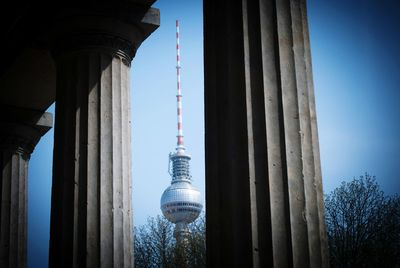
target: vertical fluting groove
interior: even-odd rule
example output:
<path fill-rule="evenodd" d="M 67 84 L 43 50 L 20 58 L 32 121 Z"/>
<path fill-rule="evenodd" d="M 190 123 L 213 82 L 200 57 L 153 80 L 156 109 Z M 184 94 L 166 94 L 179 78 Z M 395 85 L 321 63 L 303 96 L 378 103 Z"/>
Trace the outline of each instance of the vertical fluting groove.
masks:
<path fill-rule="evenodd" d="M 115 65 L 114 59 L 112 59 L 108 67 L 106 67 L 105 71 L 110 74 L 110 81 L 109 88 L 111 95 L 110 103 L 111 105 L 111 126 L 112 130 L 111 134 L 112 150 L 112 176 L 113 180 L 111 181 L 113 189 L 112 200 L 113 204 L 112 213 L 113 229 L 112 246 L 113 264 L 117 264 L 119 260 L 115 259 L 118 257 L 116 250 L 119 248 L 118 239 L 119 237 L 118 228 L 120 228 L 119 224 L 117 221 L 119 217 L 119 180 L 118 175 L 120 178 L 119 170 L 120 166 L 118 154 L 114 151 L 119 147 L 118 140 L 119 142 L 119 129 L 117 129 L 119 124 L 119 119 L 117 115 L 119 111 L 118 110 L 116 103 L 118 100 L 118 94 L 119 80 L 116 66 Z"/>
<path fill-rule="evenodd" d="M 275 47 L 275 54 L 279 60 L 276 60 L 276 67 L 279 72 L 279 78 L 277 82 L 278 86 L 278 93 L 277 91 L 278 99 L 278 106 L 279 128 L 280 132 L 279 138 L 281 143 L 280 154 L 281 158 L 282 174 L 284 191 L 283 192 L 286 223 L 287 237 L 287 256 L 288 262 L 292 268 L 293 264 L 292 230 L 290 216 L 290 208 L 289 187 L 289 183 L 287 165 L 287 158 L 286 151 L 287 149 L 285 137 L 285 132 L 286 132 L 284 120 L 284 109 L 282 100 L 283 98 L 283 94 L 281 74 L 282 74 L 281 70 L 280 59 L 279 44 L 278 41 Z M 277 17 L 277 13 L 275 11 L 276 17 L 276 30 L 275 34 L 277 42 L 279 39 Z M 274 10 L 276 11 L 276 5 Z"/>
<path fill-rule="evenodd" d="M 129 147 L 130 149 L 130 113 L 129 102 L 130 98 L 129 93 L 129 72 L 126 66 L 119 62 L 121 82 L 120 80 L 121 95 L 120 99 L 121 111 L 121 146 L 122 156 L 121 163 L 122 185 L 122 221 L 122 241 L 121 259 L 123 267 L 129 267 L 133 266 L 133 260 L 131 252 L 133 252 L 133 243 L 131 243 L 132 239 L 132 234 L 131 199 L 130 200 L 131 192 L 130 159 Z"/>
<path fill-rule="evenodd" d="M 277 11 L 281 73 L 283 113 L 285 130 L 286 157 L 287 165 L 290 212 L 290 217 L 292 236 L 292 241 L 293 267 L 300 267 L 309 266 L 308 233 L 307 228 L 304 189 L 303 166 L 301 158 L 301 149 L 300 128 L 296 81 L 296 74 L 293 67 L 294 63 L 292 29 L 291 5 L 289 0 L 277 0 Z"/>
<path fill-rule="evenodd" d="M 57 101 L 63 98 L 62 109 L 66 109 L 65 116 L 65 121 L 62 121 L 64 135 L 62 149 L 60 147 L 62 164 L 56 163 L 54 164 L 58 166 L 59 172 L 56 176 L 57 180 L 61 174 L 60 183 L 58 194 L 61 194 L 62 198 L 61 221 L 58 228 L 62 230 L 59 243 L 63 250 L 59 252 L 60 256 L 58 260 L 56 256 L 50 256 L 57 259 L 58 266 L 60 262 L 68 266 L 73 267 L 72 259 L 68 257 L 73 255 L 73 240 L 70 239 L 73 237 L 73 229 L 74 201 L 73 197 L 74 191 L 74 172 L 75 162 L 74 157 L 75 155 L 74 146 L 76 138 L 76 130 L 75 126 L 76 122 L 76 98 L 77 90 L 72 90 L 74 87 L 75 79 L 66 79 L 66 80 L 60 91 L 61 96 L 57 96 Z M 72 64 L 67 66 L 65 71 L 69 73 L 73 72 L 76 62 L 75 61 L 70 63 Z"/>
<path fill-rule="evenodd" d="M 10 219 L 9 245 L 10 251 L 10 256 L 9 267 L 16 267 L 17 263 L 17 256 L 15 251 L 16 247 L 17 239 L 18 235 L 16 227 L 18 226 L 18 214 L 14 212 L 18 211 L 18 198 L 19 179 L 18 181 L 19 172 L 18 168 L 19 164 L 19 160 L 18 155 L 13 154 L 11 157 L 11 162 L 10 193 L 10 213 L 9 211 Z"/>
<path fill-rule="evenodd" d="M 279 55 L 277 35 L 276 7 L 274 1 L 260 1 L 260 19 L 262 58 L 264 90 L 264 99 L 265 111 L 268 170 L 268 174 L 270 205 L 271 239 L 271 248 L 274 267 L 289 267 L 291 262 L 290 229 L 288 214 L 287 193 L 286 178 L 284 170 L 284 160 L 282 160 L 281 148 L 284 148 L 284 139 L 280 139 L 283 135 L 284 131 L 283 127 L 280 123 L 282 119 L 280 96 L 280 79 Z"/>
<path fill-rule="evenodd" d="M 129 152 L 123 149 L 124 147 L 131 148 L 129 140 L 126 134 L 126 130 L 130 125 L 130 121 L 129 116 L 126 115 L 126 110 L 129 111 L 128 106 L 126 103 L 129 89 L 128 72 L 125 66 L 121 63 L 119 63 L 120 71 L 120 80 L 121 78 L 120 86 L 121 92 L 120 96 L 121 130 L 121 136 L 120 134 L 121 144 L 121 193 L 121 248 L 120 261 L 122 267 L 130 267 L 131 263 L 131 258 L 133 250 L 132 245 L 129 241 L 132 241 L 132 233 L 133 231 L 131 221 L 131 214 L 130 205 L 131 201 L 128 196 L 131 196 L 131 190 L 129 181 L 131 180 L 128 171 L 128 166 Z"/>
<path fill-rule="evenodd" d="M 20 193 L 20 179 L 21 173 L 20 166 L 20 159 L 21 161 L 20 155 L 13 154 L 14 161 L 14 165 L 13 169 L 14 171 L 14 175 L 12 181 L 14 181 L 13 185 L 15 189 L 12 189 L 12 205 L 10 213 L 14 222 L 11 222 L 12 228 L 10 240 L 10 247 L 14 249 L 12 261 L 10 264 L 11 267 L 17 267 L 19 261 L 18 258 L 18 240 L 19 238 L 18 227 L 20 223 L 18 209 L 19 211 L 20 199 L 19 197 Z"/>
<path fill-rule="evenodd" d="M 120 267 L 127 267 L 129 262 L 126 255 L 125 248 L 131 249 L 131 248 L 125 237 L 125 236 L 129 237 L 129 232 L 127 232 L 127 222 L 128 218 L 130 214 L 128 202 L 126 199 L 126 195 L 129 191 L 129 185 L 127 181 L 128 177 L 126 173 L 126 158 L 124 155 L 124 146 L 126 146 L 124 139 L 126 136 L 126 125 L 129 125 L 129 119 L 126 117 L 124 109 L 128 109 L 127 108 L 124 102 L 124 98 L 126 98 L 126 90 L 124 86 L 124 82 L 126 78 L 124 75 L 124 67 L 122 64 L 118 64 L 119 75 L 120 81 L 119 80 L 120 96 L 119 100 L 120 126 L 120 151 L 121 149 L 120 168 L 121 180 L 120 185 L 121 189 L 120 191 L 121 199 L 120 203 L 121 207 L 121 228 L 120 232 L 121 238 L 121 251 L 119 255 L 120 261 Z M 131 229 L 131 234 L 133 231 Z M 125 217 L 126 214 L 128 217 Z"/>
<path fill-rule="evenodd" d="M 248 28 L 249 26 L 247 1 L 242 1 L 243 15 L 243 31 L 244 51 L 245 85 L 246 99 L 247 125 L 248 147 L 249 182 L 250 198 L 251 232 L 252 246 L 251 250 L 252 258 L 252 267 L 260 267 L 260 264 L 258 248 L 259 248 L 258 243 L 257 204 L 256 200 L 257 198 L 256 194 L 255 161 L 254 149 L 255 143 L 253 130 L 252 99 L 252 86 L 250 74 L 251 57 L 249 49 L 250 43 L 249 45 L 250 40 Z"/>
<path fill-rule="evenodd" d="M 19 193 L 18 224 L 18 242 L 17 246 L 18 264 L 19 267 L 26 267 L 27 251 L 26 252 L 27 242 L 27 193 L 28 169 L 28 165 L 29 157 L 25 159 L 24 155 L 19 155 L 20 170 L 19 179 L 19 184 L 20 186 Z"/>
<path fill-rule="evenodd" d="M 132 194 L 132 178 L 131 155 L 130 149 L 131 147 L 131 109 L 130 102 L 131 98 L 130 91 L 130 74 L 129 69 L 126 65 L 122 65 L 124 77 L 125 84 L 123 84 L 123 93 L 125 93 L 123 100 L 124 105 L 123 111 L 125 111 L 125 115 L 123 121 L 127 124 L 124 124 L 124 131 L 125 135 L 122 140 L 127 142 L 123 146 L 124 165 L 125 169 L 124 178 L 125 178 L 124 183 L 129 187 L 124 187 L 125 192 L 124 197 L 124 204 L 128 209 L 128 213 L 124 214 L 126 216 L 124 220 L 125 225 L 124 232 L 124 237 L 125 239 L 124 244 L 125 256 L 124 254 L 125 262 L 124 261 L 125 267 L 133 267 L 134 265 L 133 242 L 133 221 L 132 202 L 131 198 Z"/>
<path fill-rule="evenodd" d="M 321 170 L 317 123 L 315 103 L 315 97 L 312 73 L 311 54 L 311 49 L 309 32 L 307 15 L 306 0 L 301 0 L 300 8 L 302 17 L 303 35 L 303 40 L 305 49 L 304 52 L 305 64 L 307 79 L 307 85 L 309 101 L 309 106 L 311 130 L 311 135 L 314 160 L 314 181 L 316 186 L 317 202 L 318 208 L 319 230 L 321 257 L 321 261 L 322 267 L 329 267 L 329 256 L 324 211 L 325 210 L 323 196 L 322 177 Z"/>
<path fill-rule="evenodd" d="M 96 150 L 97 155 L 96 162 L 97 167 L 96 188 L 96 194 L 95 198 L 97 203 L 97 214 L 94 220 L 97 226 L 97 243 L 98 257 L 97 261 L 98 263 L 98 267 L 102 267 L 102 263 L 103 245 L 102 241 L 103 237 L 102 232 L 102 208 L 103 210 L 102 201 L 102 167 L 103 169 L 102 160 L 102 152 L 104 145 L 102 141 L 102 112 L 102 102 L 101 104 L 102 97 L 100 84 L 101 82 L 101 77 L 98 77 L 98 73 L 93 79 L 95 84 L 96 98 L 96 118 L 97 122 L 96 129 Z M 97 70 L 102 68 L 98 65 L 96 69 Z"/>
<path fill-rule="evenodd" d="M 18 211 L 18 199 L 19 181 L 18 177 L 19 169 L 18 170 L 19 162 L 19 156 L 14 154 L 10 157 L 12 158 L 11 163 L 10 192 L 10 213 L 9 211 L 10 219 L 9 245 L 10 251 L 10 259 L 9 263 L 10 267 L 17 267 L 17 255 L 15 251 L 17 247 L 18 229 L 17 230 L 18 222 L 18 213 L 14 213 Z"/>
<path fill-rule="evenodd" d="M 270 201 L 268 177 L 268 165 L 266 125 L 265 94 L 262 59 L 263 55 L 261 39 L 261 16 L 259 3 L 254 1 L 246 1 L 244 13 L 244 18 L 245 40 L 245 50 L 246 86 L 248 94 L 247 99 L 248 119 L 252 121 L 248 123 L 249 162 L 254 178 L 251 189 L 251 203 L 255 204 L 252 213 L 252 230 L 253 236 L 256 240 L 256 247 L 253 246 L 254 255 L 253 256 L 253 267 L 261 267 L 272 266 L 273 262 L 273 258 L 271 249 L 272 245 L 271 223 L 268 219 L 271 217 L 270 208 Z"/>
<path fill-rule="evenodd" d="M 83 108 L 81 105 L 81 97 L 83 94 L 78 93 L 75 97 L 75 105 L 76 109 L 75 114 L 75 135 L 76 137 L 74 145 L 74 178 L 74 207 L 78 209 L 74 209 L 73 230 L 73 258 L 72 262 L 74 267 L 78 267 L 78 252 L 79 224 L 78 226 L 79 219 L 79 201 L 80 189 L 79 185 L 81 184 L 79 173 L 82 165 L 80 156 L 80 152 L 81 146 L 80 147 L 81 140 L 81 136 L 82 132 L 80 131 L 81 123 L 81 112 Z M 76 65 L 76 71 L 79 72 L 80 61 L 78 60 L 73 63 Z M 76 86 L 78 90 L 82 90 L 79 86 L 80 79 L 76 79 Z"/>
<path fill-rule="evenodd" d="M 27 179 L 25 181 L 25 199 L 24 206 L 25 204 L 24 211 L 24 217 L 25 221 L 24 228 L 24 239 L 23 252 L 20 254 L 23 254 L 24 257 L 23 262 L 24 260 L 23 267 L 25 267 L 27 266 L 27 250 L 28 230 L 28 223 L 29 225 L 28 218 L 28 202 L 29 198 L 28 193 L 28 179 L 29 157 L 25 162 L 25 175 Z"/>
<path fill-rule="evenodd" d="M 314 159 L 312 143 L 310 117 L 310 113 L 308 97 L 308 91 L 306 69 L 305 63 L 303 30 L 302 23 L 302 18 L 299 0 L 291 1 L 292 26 L 293 32 L 293 45 L 296 79 L 299 108 L 299 113 L 301 141 L 301 152 L 303 164 L 304 187 L 306 206 L 306 214 L 308 235 L 310 262 L 310 267 L 321 267 L 321 247 L 319 237 L 319 224 L 316 191 L 314 181 L 315 170 L 314 165 Z"/>
<path fill-rule="evenodd" d="M 24 211 L 23 197 L 27 195 L 23 192 L 25 191 L 24 182 L 26 179 L 24 169 L 24 165 L 25 161 L 22 159 L 21 155 L 18 155 L 17 160 L 17 167 L 18 173 L 17 171 L 18 188 L 17 192 L 18 192 L 16 199 L 18 200 L 16 207 L 17 208 L 16 212 L 17 224 L 15 227 L 16 233 L 16 239 L 15 243 L 17 260 L 16 261 L 16 267 L 20 266 L 23 262 L 23 256 L 19 254 L 23 248 L 21 248 L 21 237 L 25 234 L 23 233 L 24 221 L 23 223 L 24 218 L 22 215 Z"/>
<path fill-rule="evenodd" d="M 272 1 L 272 5 L 271 9 L 272 13 L 272 26 L 273 42 L 271 51 L 273 51 L 275 60 L 272 69 L 275 65 L 277 91 L 276 92 L 276 117 L 271 117 L 271 127 L 268 129 L 276 129 L 277 133 L 273 132 L 272 131 L 270 137 L 276 135 L 277 140 L 273 140 L 267 145 L 275 145 L 275 142 L 278 142 L 276 149 L 275 159 L 278 167 L 277 173 L 282 175 L 282 180 L 279 182 L 279 175 L 274 181 L 278 183 L 276 189 L 278 193 L 275 197 L 276 204 L 279 204 L 278 208 L 282 209 L 282 226 L 285 226 L 285 230 L 281 229 L 281 233 L 284 237 L 285 245 L 281 245 L 278 247 L 284 251 L 279 252 L 278 249 L 274 250 L 274 257 L 279 258 L 279 260 L 274 261 L 275 267 L 279 267 L 283 263 L 283 267 L 287 265 L 292 268 L 293 264 L 292 230 L 290 216 L 290 209 L 289 186 L 288 177 L 286 148 L 287 148 L 285 136 L 286 132 L 284 118 L 282 78 L 282 73 L 279 40 L 278 13 L 276 1 Z M 279 236 L 275 237 L 275 242 L 279 244 Z M 274 162 L 270 161 L 270 165 L 274 166 Z M 275 108 L 272 104 L 271 109 Z M 276 225 L 280 224 L 277 220 Z"/>
<path fill-rule="evenodd" d="M 120 162 L 120 172 L 121 176 L 120 187 L 121 187 L 120 191 L 121 221 L 120 234 L 121 238 L 120 243 L 119 261 L 119 267 L 127 267 L 129 262 L 126 258 L 125 246 L 130 250 L 131 248 L 127 242 L 125 236 L 129 237 L 129 232 L 125 232 L 127 231 L 126 221 L 129 220 L 124 216 L 124 212 L 129 218 L 129 208 L 128 203 L 126 199 L 126 193 L 129 192 L 129 186 L 127 183 L 127 177 L 128 177 L 125 173 L 126 158 L 124 156 L 124 151 L 123 149 L 125 145 L 123 141 L 125 136 L 125 125 L 129 123 L 124 113 L 124 109 L 126 109 L 124 102 L 126 95 L 124 84 L 125 79 L 124 74 L 123 65 L 119 63 L 118 65 L 119 77 L 119 86 L 120 94 L 119 99 L 120 127 L 119 143 L 121 155 Z"/>
<path fill-rule="evenodd" d="M 123 267 L 123 218 L 122 209 L 123 211 L 122 202 L 122 179 L 123 181 L 122 172 L 122 148 L 121 144 L 122 140 L 122 134 L 121 91 L 121 68 L 116 59 L 113 59 L 109 67 L 112 74 L 112 83 L 111 87 L 112 95 L 112 115 L 113 133 L 112 137 L 113 141 L 113 175 L 114 201 L 113 199 L 114 206 L 113 210 L 114 216 L 113 222 L 115 223 L 113 228 L 114 236 L 114 248 L 113 246 L 114 264 L 117 267 Z"/>
<path fill-rule="evenodd" d="M 65 205 L 62 214 L 63 212 L 64 219 L 62 228 L 64 229 L 63 244 L 65 246 L 62 259 L 66 259 L 67 256 L 74 256 L 74 240 L 69 238 L 74 237 L 75 227 L 74 217 L 75 213 L 74 207 L 75 197 L 75 168 L 77 164 L 75 160 L 75 144 L 77 140 L 77 132 L 75 127 L 77 118 L 77 105 L 76 101 L 77 95 L 76 91 L 73 91 L 74 94 L 67 93 L 75 84 L 76 80 L 72 78 L 64 89 L 68 98 L 71 108 L 71 112 L 68 119 L 72 121 L 74 128 L 69 129 L 66 125 L 66 129 L 68 132 L 68 139 L 73 146 L 66 146 L 65 156 L 66 165 L 62 166 L 63 174 L 64 174 L 63 187 L 69 193 L 63 196 Z M 73 71 L 77 63 L 76 61 L 71 64 L 69 72 Z M 71 259 L 67 262 L 69 266 L 74 267 L 73 259 Z"/>
<path fill-rule="evenodd" d="M 27 243 L 27 196 L 28 164 L 28 159 L 24 159 L 24 155 L 18 155 L 19 163 L 19 168 L 20 172 L 19 177 L 19 194 L 18 199 L 19 197 L 18 218 L 18 230 L 17 232 L 18 236 L 17 249 L 18 263 L 17 267 L 26 267 L 27 251 L 26 245 Z"/>
<path fill-rule="evenodd" d="M 76 125 L 80 128 L 75 131 L 79 131 L 79 143 L 76 143 L 78 155 L 78 160 L 79 166 L 77 175 L 79 180 L 75 187 L 79 188 L 77 197 L 78 201 L 76 214 L 78 218 L 77 223 L 76 230 L 77 237 L 75 247 L 76 260 L 75 264 L 78 267 L 83 267 L 87 265 L 86 259 L 87 255 L 86 251 L 87 245 L 86 237 L 87 235 L 87 220 L 86 215 L 88 207 L 87 203 L 88 181 L 87 172 L 86 172 L 88 165 L 88 126 L 87 122 L 89 105 L 88 100 L 88 59 L 85 58 L 78 61 L 76 77 L 77 75 L 77 82 L 76 86 L 80 93 L 77 100 L 79 109 L 79 113 L 80 121 Z"/>
<path fill-rule="evenodd" d="M 107 267 L 111 267 L 113 263 L 114 226 L 113 221 L 113 201 L 114 197 L 113 176 L 113 137 L 112 122 L 113 118 L 112 111 L 112 104 L 113 92 L 110 84 L 112 77 L 108 66 L 102 66 L 101 55 L 99 58 L 100 62 L 99 64 L 103 72 L 100 79 L 98 87 L 101 95 L 100 100 L 100 138 L 101 142 L 100 155 L 100 164 L 101 168 L 100 177 L 100 205 L 101 209 L 100 213 L 101 257 L 101 266 Z"/>
<path fill-rule="evenodd" d="M 257 208 L 258 240 L 259 262 L 261 267 L 265 267 L 272 266 L 273 262 L 273 258 L 271 250 L 272 244 L 271 223 L 270 219 L 271 215 L 270 208 L 270 192 L 268 180 L 268 169 L 267 138 L 266 127 L 265 94 L 262 59 L 261 26 L 260 10 L 259 1 L 248 1 L 251 12 L 249 28 L 250 38 L 250 62 L 251 70 L 250 75 L 252 83 L 252 89 L 251 87 L 253 110 L 252 108 L 253 118 L 253 134 L 255 134 L 254 144 L 255 164 Z"/>
<path fill-rule="evenodd" d="M 87 236 L 86 240 L 87 246 L 87 255 L 86 259 L 87 267 L 100 267 L 100 219 L 100 209 L 99 180 L 101 171 L 100 170 L 100 129 L 100 96 L 98 88 L 98 81 L 97 74 L 93 72 L 93 65 L 95 65 L 96 61 L 92 59 L 94 55 L 90 54 L 85 56 L 87 59 L 87 64 L 86 68 L 88 71 L 87 75 L 88 101 L 88 116 L 87 120 L 88 130 L 87 166 L 87 231 Z"/>
<path fill-rule="evenodd" d="M 129 198 L 132 192 L 131 185 L 131 179 L 129 171 L 130 169 L 129 157 L 125 157 L 130 154 L 126 149 L 131 147 L 130 139 L 130 135 L 128 134 L 128 130 L 131 126 L 129 104 L 128 106 L 126 100 L 130 99 L 129 94 L 130 89 L 126 87 L 129 83 L 129 78 L 128 76 L 129 72 L 124 72 L 125 66 L 121 65 L 121 112 L 122 123 L 121 126 L 121 135 L 122 157 L 122 173 L 123 179 L 122 183 L 123 199 L 122 203 L 123 207 L 123 251 L 124 249 L 123 258 L 123 263 L 124 267 L 128 267 L 133 266 L 133 254 L 128 254 L 131 252 L 134 252 L 133 243 L 130 243 L 133 233 L 131 211 L 131 201 Z M 128 250 L 129 252 L 124 252 Z"/>
<path fill-rule="evenodd" d="M 24 222 L 23 228 L 24 232 L 23 237 L 23 241 L 22 238 L 20 242 L 24 244 L 20 247 L 23 248 L 23 252 L 20 253 L 23 255 L 23 262 L 22 267 L 26 267 L 27 265 L 27 248 L 28 228 L 28 171 L 29 157 L 25 162 L 25 166 L 24 171 L 25 169 L 25 174 L 24 189 L 25 187 L 24 194 L 25 197 L 24 202 L 24 214 L 23 216 L 25 221 Z"/>
<path fill-rule="evenodd" d="M 127 232 L 129 232 L 130 236 L 124 236 L 129 239 L 126 244 L 129 244 L 129 253 L 127 253 L 128 263 L 129 266 L 132 267 L 134 266 L 134 260 L 133 258 L 134 254 L 130 254 L 133 252 L 133 231 L 132 233 L 133 227 L 133 210 L 131 197 L 132 195 L 132 161 L 130 156 L 131 154 L 130 150 L 131 146 L 131 131 L 132 127 L 131 122 L 131 106 L 130 99 L 131 101 L 130 82 L 131 80 L 128 66 L 124 66 L 125 72 L 127 79 L 125 87 L 127 90 L 127 98 L 125 98 L 125 102 L 127 107 L 127 116 L 129 124 L 126 127 L 127 131 L 127 135 L 126 139 L 128 142 L 125 147 L 124 147 L 126 151 L 125 155 L 127 158 L 127 168 L 126 173 L 127 171 L 128 186 L 129 184 L 128 190 L 128 194 L 126 195 L 129 211 L 129 217 L 126 221 L 128 225 Z"/>

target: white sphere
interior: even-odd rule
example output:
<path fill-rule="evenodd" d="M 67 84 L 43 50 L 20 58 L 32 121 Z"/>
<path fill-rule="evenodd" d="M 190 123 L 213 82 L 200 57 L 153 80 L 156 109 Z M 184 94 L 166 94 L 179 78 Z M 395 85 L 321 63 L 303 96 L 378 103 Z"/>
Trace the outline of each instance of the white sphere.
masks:
<path fill-rule="evenodd" d="M 181 222 L 190 223 L 194 221 L 199 215 L 202 209 L 201 196 L 200 192 L 196 188 L 192 186 L 190 182 L 184 181 L 177 182 L 173 182 L 164 192 L 161 198 L 160 206 L 163 214 L 169 221 L 173 223 L 177 223 Z"/>

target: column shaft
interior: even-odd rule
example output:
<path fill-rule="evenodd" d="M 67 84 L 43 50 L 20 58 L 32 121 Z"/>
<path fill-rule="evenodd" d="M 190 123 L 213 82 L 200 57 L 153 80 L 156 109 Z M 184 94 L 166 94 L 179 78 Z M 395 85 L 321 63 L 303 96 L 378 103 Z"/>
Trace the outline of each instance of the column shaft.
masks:
<path fill-rule="evenodd" d="M 207 237 L 207 260 L 210 267 L 228 266 L 233 267 L 327 267 L 326 235 L 323 213 L 322 187 L 312 76 L 305 0 L 275 0 L 243 1 L 233 4 L 226 1 L 206 1 L 204 3 L 205 91 L 206 165 Z"/>
<path fill-rule="evenodd" d="M 206 193 L 207 213 L 206 219 L 207 229 L 206 233 L 207 241 L 207 267 L 248 267 L 252 262 L 253 241 L 252 236 L 250 200 L 249 170 L 247 125 L 246 96 L 244 76 L 244 65 L 243 30 L 241 7 L 222 1 L 204 1 L 204 29 L 205 99 L 205 138 L 206 178 Z"/>
<path fill-rule="evenodd" d="M 159 11 L 150 7 L 153 2 L 110 2 L 106 1 L 90 6 L 61 7 L 55 17 L 52 40 L 53 44 L 52 51 L 56 64 L 57 75 L 56 94 L 56 118 L 54 152 L 49 263 L 49 267 L 133 267 L 133 237 L 131 193 L 131 135 L 130 84 L 129 75 L 131 62 L 139 46 L 159 26 Z"/>
<path fill-rule="evenodd" d="M 21 154 L 7 151 L 2 151 L 0 154 L 0 164 L 2 168 L 0 189 L 1 203 L 0 213 L 1 217 L 0 234 L 0 267 L 26 267 L 27 217 L 27 185 L 28 163 L 28 159 Z"/>
<path fill-rule="evenodd" d="M 30 156 L 41 137 L 49 130 L 52 125 L 52 114 L 12 107 L 2 106 L 0 110 L 0 151 L 0 241 L 0 267 L 26 267 L 27 263 L 27 206 L 28 164 Z"/>
<path fill-rule="evenodd" d="M 313 158 L 315 171 L 314 174 L 314 179 L 316 194 L 316 199 L 318 214 L 319 233 L 320 237 L 321 257 L 322 267 L 329 267 L 329 259 L 328 240 L 325 222 L 325 214 L 324 197 L 322 183 L 322 176 L 320 160 L 319 141 L 318 134 L 316 110 L 315 100 L 314 85 L 312 77 L 311 50 L 307 17 L 306 1 L 301 1 L 300 6 L 302 19 L 304 50 L 304 56 L 307 84 L 307 88 L 309 107 L 312 142 Z"/>
<path fill-rule="evenodd" d="M 66 263 L 70 267 L 132 267 L 132 224 L 131 205 L 130 104 L 129 81 L 129 68 L 120 59 L 108 54 L 99 52 L 83 52 L 57 60 L 57 73 L 56 122 L 53 175 L 50 258 L 50 266 L 55 267 Z"/>

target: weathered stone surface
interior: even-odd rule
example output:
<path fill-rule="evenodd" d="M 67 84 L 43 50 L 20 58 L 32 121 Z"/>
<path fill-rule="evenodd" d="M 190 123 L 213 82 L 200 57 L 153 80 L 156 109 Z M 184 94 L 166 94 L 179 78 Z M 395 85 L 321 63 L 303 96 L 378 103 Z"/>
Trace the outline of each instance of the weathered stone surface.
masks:
<path fill-rule="evenodd" d="M 27 196 L 28 174 L 28 164 L 30 156 L 40 139 L 52 126 L 52 115 L 48 113 L 43 113 L 35 111 L 4 106 L 0 108 L 0 165 L 1 169 L 0 174 L 0 199 L 1 203 L 0 210 L 0 267 L 26 267 L 27 253 Z"/>
<path fill-rule="evenodd" d="M 58 62 L 57 66 L 59 83 L 57 89 L 55 144 L 53 171 L 50 255 L 50 266 L 57 267 L 64 263 L 71 267 L 132 267 L 131 187 L 130 122 L 129 69 L 121 60 L 108 55 L 94 52 L 81 54 Z"/>
<path fill-rule="evenodd" d="M 158 26 L 159 12 L 152 8 L 149 12 L 156 16 L 141 22 L 144 17 L 136 18 L 137 22 L 130 24 L 125 21 L 105 16 L 104 11 L 96 15 L 79 13 L 79 17 L 69 16 L 61 22 L 60 32 L 55 39 L 53 54 L 56 60 L 57 78 L 55 139 L 54 148 L 49 267 L 133 267 L 133 256 L 131 190 L 131 155 L 130 82 L 129 77 L 130 63 L 140 43 Z M 138 27 L 138 23 L 143 23 L 143 27 Z M 150 22 L 155 24 L 148 28 Z"/>
<path fill-rule="evenodd" d="M 206 166 L 207 238 L 207 262 L 210 267 L 328 267 L 326 235 L 323 212 L 322 187 L 318 143 L 306 10 L 304 0 L 278 1 L 243 1 L 239 3 L 205 0 L 204 4 L 205 88 Z"/>

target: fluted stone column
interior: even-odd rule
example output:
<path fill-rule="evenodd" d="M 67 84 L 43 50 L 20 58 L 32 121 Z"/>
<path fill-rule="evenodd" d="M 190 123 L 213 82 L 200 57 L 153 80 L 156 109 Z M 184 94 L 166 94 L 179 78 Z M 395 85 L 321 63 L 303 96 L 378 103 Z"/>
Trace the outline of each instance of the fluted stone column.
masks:
<path fill-rule="evenodd" d="M 204 0 L 205 113 L 207 232 L 207 262 L 210 267 L 329 267 L 328 259 L 319 150 L 307 20 L 305 0 L 260 0 L 226 1 Z"/>
<path fill-rule="evenodd" d="M 26 267 L 27 255 L 27 206 L 28 172 L 28 164 L 30 156 L 40 139 L 52 126 L 52 114 L 29 110 L 6 107 L 2 107 L 0 110 L 1 115 L 0 120 L 0 165 L 1 169 L 0 178 L 0 198 L 1 202 L 0 211 L 0 267 Z"/>
<path fill-rule="evenodd" d="M 59 18 L 61 32 L 56 35 L 54 54 L 57 71 L 56 112 L 51 220 L 51 229 L 49 263 L 50 267 L 133 267 L 133 258 L 131 186 L 131 154 L 130 83 L 129 74 L 131 61 L 141 42 L 157 28 L 159 21 L 159 10 L 146 8 L 146 12 L 138 14 L 134 12 L 128 20 L 123 17 L 112 17 L 119 13 L 108 14 L 108 8 L 95 15 L 79 11 L 80 15 Z"/>

